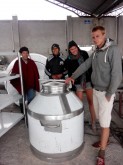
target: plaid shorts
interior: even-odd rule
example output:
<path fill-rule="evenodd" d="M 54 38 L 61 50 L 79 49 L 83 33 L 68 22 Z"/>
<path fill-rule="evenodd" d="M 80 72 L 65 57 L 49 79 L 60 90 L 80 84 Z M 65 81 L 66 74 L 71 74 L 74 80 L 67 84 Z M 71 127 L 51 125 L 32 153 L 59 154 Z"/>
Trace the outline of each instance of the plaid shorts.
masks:
<path fill-rule="evenodd" d="M 92 86 L 90 82 L 86 82 L 88 83 L 76 84 L 75 83 L 76 91 L 85 91 L 87 89 L 92 89 Z"/>

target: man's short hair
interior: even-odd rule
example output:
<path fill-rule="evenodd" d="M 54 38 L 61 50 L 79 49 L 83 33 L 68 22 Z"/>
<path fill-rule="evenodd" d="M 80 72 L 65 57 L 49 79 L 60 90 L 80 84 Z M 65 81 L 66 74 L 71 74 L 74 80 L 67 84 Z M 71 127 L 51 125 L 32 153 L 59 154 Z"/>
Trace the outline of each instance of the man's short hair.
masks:
<path fill-rule="evenodd" d="M 24 51 L 27 51 L 29 54 L 29 49 L 26 47 L 21 47 L 19 51 L 22 55 L 23 50 Z"/>
<path fill-rule="evenodd" d="M 105 34 L 105 28 L 102 26 L 97 26 L 93 28 L 92 31 L 93 32 L 94 32 L 98 30 L 103 31 L 101 32 Z"/>

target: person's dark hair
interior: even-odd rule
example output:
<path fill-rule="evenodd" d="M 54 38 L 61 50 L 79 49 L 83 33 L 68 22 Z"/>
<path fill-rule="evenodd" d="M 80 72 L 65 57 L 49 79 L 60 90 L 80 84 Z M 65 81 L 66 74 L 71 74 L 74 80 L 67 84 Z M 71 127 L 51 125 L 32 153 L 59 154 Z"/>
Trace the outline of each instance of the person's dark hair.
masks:
<path fill-rule="evenodd" d="M 95 26 L 92 30 L 92 32 L 94 32 L 98 30 L 103 31 L 101 32 L 105 33 L 105 28 L 102 26 Z"/>
<path fill-rule="evenodd" d="M 78 46 L 75 41 L 74 42 L 73 40 L 69 42 L 68 45 L 68 51 L 71 47 L 76 46 L 78 49 Z"/>
<path fill-rule="evenodd" d="M 21 47 L 19 51 L 22 55 L 23 50 L 24 51 L 27 51 L 29 54 L 29 49 L 26 47 Z"/>

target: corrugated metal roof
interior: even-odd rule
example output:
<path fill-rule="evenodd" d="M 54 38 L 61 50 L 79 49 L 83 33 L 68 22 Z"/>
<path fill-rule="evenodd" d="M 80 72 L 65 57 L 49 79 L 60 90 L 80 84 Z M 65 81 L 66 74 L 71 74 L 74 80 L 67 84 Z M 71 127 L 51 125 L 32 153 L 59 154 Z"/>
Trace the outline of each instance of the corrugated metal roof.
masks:
<path fill-rule="evenodd" d="M 104 15 L 106 15 L 110 13 L 115 9 L 120 8 L 120 10 L 123 9 L 123 0 L 45 0 L 48 1 L 54 4 L 67 9 L 75 13 L 79 16 L 86 15 L 86 14 L 92 16 L 96 17 L 100 17 Z"/>

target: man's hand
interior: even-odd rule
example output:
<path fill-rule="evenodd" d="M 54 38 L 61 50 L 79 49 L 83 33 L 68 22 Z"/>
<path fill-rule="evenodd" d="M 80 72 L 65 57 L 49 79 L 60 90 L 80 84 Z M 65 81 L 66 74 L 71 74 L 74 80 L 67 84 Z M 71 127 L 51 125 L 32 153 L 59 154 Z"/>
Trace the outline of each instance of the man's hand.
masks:
<path fill-rule="evenodd" d="M 53 80 L 54 79 L 57 79 L 57 75 L 52 75 Z"/>
<path fill-rule="evenodd" d="M 62 74 L 57 74 L 57 79 L 61 79 L 62 78 Z"/>
<path fill-rule="evenodd" d="M 75 80 L 73 78 L 69 77 L 65 80 L 66 85 L 67 83 L 68 85 L 71 81 L 72 83 L 73 85 Z"/>
<path fill-rule="evenodd" d="M 105 96 L 108 102 L 110 101 L 111 97 L 112 96 Z"/>
<path fill-rule="evenodd" d="M 51 78 L 56 79 L 61 79 L 62 75 L 63 74 L 56 74 L 51 76 L 53 77 Z"/>

